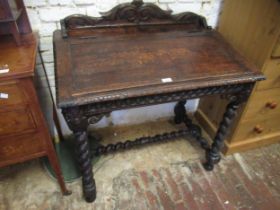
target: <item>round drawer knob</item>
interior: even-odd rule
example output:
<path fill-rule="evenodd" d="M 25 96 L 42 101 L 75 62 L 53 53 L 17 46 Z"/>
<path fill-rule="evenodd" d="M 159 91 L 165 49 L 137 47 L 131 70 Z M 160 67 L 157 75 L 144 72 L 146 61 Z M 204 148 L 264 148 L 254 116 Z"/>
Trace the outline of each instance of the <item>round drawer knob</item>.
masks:
<path fill-rule="evenodd" d="M 271 109 L 275 109 L 277 107 L 277 103 L 275 102 L 268 102 L 266 103 L 266 107 L 267 107 Z"/>
<path fill-rule="evenodd" d="M 254 131 L 259 134 L 263 132 L 264 129 L 262 129 L 264 128 L 259 125 L 257 125 L 254 127 Z"/>

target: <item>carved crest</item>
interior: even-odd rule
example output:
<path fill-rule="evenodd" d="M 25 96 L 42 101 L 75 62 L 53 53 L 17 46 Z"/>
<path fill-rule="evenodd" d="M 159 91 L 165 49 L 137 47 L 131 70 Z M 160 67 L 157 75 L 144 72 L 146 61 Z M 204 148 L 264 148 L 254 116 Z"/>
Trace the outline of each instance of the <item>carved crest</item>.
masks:
<path fill-rule="evenodd" d="M 65 34 L 68 29 L 75 29 L 89 27 L 99 28 L 100 27 L 111 27 L 116 26 L 121 24 L 122 26 L 129 25 L 142 25 L 153 24 L 157 25 L 163 22 L 168 23 L 192 24 L 196 24 L 200 28 L 208 28 L 205 18 L 201 16 L 194 13 L 190 12 L 181 13 L 176 15 L 172 15 L 172 11 L 168 10 L 167 11 L 163 10 L 155 4 L 151 3 L 145 3 L 141 0 L 134 0 L 130 3 L 126 3 L 120 4 L 115 7 L 109 11 L 101 13 L 101 17 L 92 17 L 84 15 L 72 15 L 67 17 L 61 21 L 62 30 Z"/>
<path fill-rule="evenodd" d="M 154 19 L 167 19 L 171 18 L 171 11 L 165 11 L 160 8 L 156 5 L 151 3 L 145 3 L 141 0 L 135 0 L 131 3 L 127 3 L 121 4 L 115 7 L 111 10 L 109 12 L 101 13 L 104 19 L 113 21 L 114 20 L 126 20 L 130 22 L 139 22 L 143 21 L 143 22 Z"/>

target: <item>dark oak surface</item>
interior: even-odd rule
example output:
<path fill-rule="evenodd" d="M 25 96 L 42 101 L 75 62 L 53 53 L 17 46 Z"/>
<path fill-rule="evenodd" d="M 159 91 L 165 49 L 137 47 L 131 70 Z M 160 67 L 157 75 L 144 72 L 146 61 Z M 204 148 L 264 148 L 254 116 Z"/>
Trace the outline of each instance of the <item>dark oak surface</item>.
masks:
<path fill-rule="evenodd" d="M 66 39 L 62 38 L 61 31 L 54 32 L 54 43 L 56 55 L 56 61 L 58 94 L 57 98 L 59 107 L 111 100 L 144 95 L 169 92 L 176 90 L 186 90 L 198 87 L 214 86 L 228 84 L 233 84 L 241 82 L 251 82 L 263 78 L 254 67 L 250 66 L 243 58 L 230 47 L 216 31 L 210 30 L 190 33 L 182 30 L 152 33 L 140 31 L 136 32 L 129 32 L 118 35 L 92 35 L 92 37 L 84 38 L 71 37 Z M 161 82 L 165 78 L 171 78 L 173 82 L 167 83 Z"/>

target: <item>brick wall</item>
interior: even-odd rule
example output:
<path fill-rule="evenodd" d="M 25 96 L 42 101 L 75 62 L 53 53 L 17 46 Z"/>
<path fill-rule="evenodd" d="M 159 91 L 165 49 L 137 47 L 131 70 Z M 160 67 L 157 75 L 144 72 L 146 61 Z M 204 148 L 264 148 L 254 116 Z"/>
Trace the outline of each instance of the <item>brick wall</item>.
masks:
<path fill-rule="evenodd" d="M 24 0 L 32 27 L 34 31 L 38 31 L 40 39 L 40 47 L 52 90 L 55 95 L 54 72 L 52 39 L 53 31 L 60 28 L 59 20 L 69 15 L 76 14 L 83 14 L 91 16 L 100 16 L 99 12 L 107 11 L 117 4 L 125 2 L 129 2 L 132 0 Z M 144 2 L 152 2 L 157 4 L 163 9 L 171 9 L 174 13 L 178 13 L 186 11 L 191 11 L 205 16 L 209 25 L 215 27 L 216 25 L 222 0 L 144 0 Z M 101 121 L 98 126 L 104 126 L 108 124 L 115 124 L 138 123 L 153 119 L 163 116 L 164 117 L 173 115 L 173 109 L 174 103 L 170 103 L 170 104 L 155 106 L 148 109 L 146 108 L 136 109 L 124 111 L 113 112 L 110 117 Z M 187 107 L 191 112 L 196 108 L 197 100 L 193 100 L 188 103 Z M 40 88 L 40 98 L 48 97 L 43 93 L 46 91 L 44 86 Z M 61 116 L 60 116 L 63 126 L 64 133 L 70 133 Z M 41 72 L 41 67 L 38 65 L 38 71 Z"/>

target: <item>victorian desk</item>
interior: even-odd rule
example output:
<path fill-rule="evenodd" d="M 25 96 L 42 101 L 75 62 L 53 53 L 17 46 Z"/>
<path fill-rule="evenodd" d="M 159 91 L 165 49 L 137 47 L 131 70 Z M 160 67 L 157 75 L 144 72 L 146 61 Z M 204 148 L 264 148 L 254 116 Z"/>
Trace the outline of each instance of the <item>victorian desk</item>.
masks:
<path fill-rule="evenodd" d="M 91 202 L 95 200 L 96 191 L 90 156 L 135 147 L 143 144 L 169 140 L 191 134 L 201 145 L 206 152 L 206 160 L 204 164 L 205 170 L 212 170 L 214 165 L 220 161 L 220 152 L 223 142 L 239 106 L 247 100 L 256 81 L 264 79 L 263 75 L 247 62 L 215 31 L 208 27 L 204 17 L 188 12 L 172 16 L 170 11 L 164 11 L 153 4 L 136 0 L 131 3 L 121 4 L 99 18 L 77 15 L 70 16 L 61 21 L 62 29 L 54 32 L 54 43 L 57 93 L 57 101 L 58 107 L 62 108 L 62 112 L 69 127 L 73 132 L 76 138 L 77 148 L 77 156 L 83 176 L 83 190 L 86 201 Z M 114 110 L 165 103 L 178 100 L 174 110 L 176 123 L 185 123 L 186 129 L 149 137 L 97 147 L 96 154 L 90 154 L 88 144 L 87 129 L 88 125 L 98 122 L 103 116 Z M 217 94 L 229 100 L 229 102 L 211 147 L 201 135 L 201 129 L 187 117 L 184 105 L 187 99 L 198 98 Z"/>

